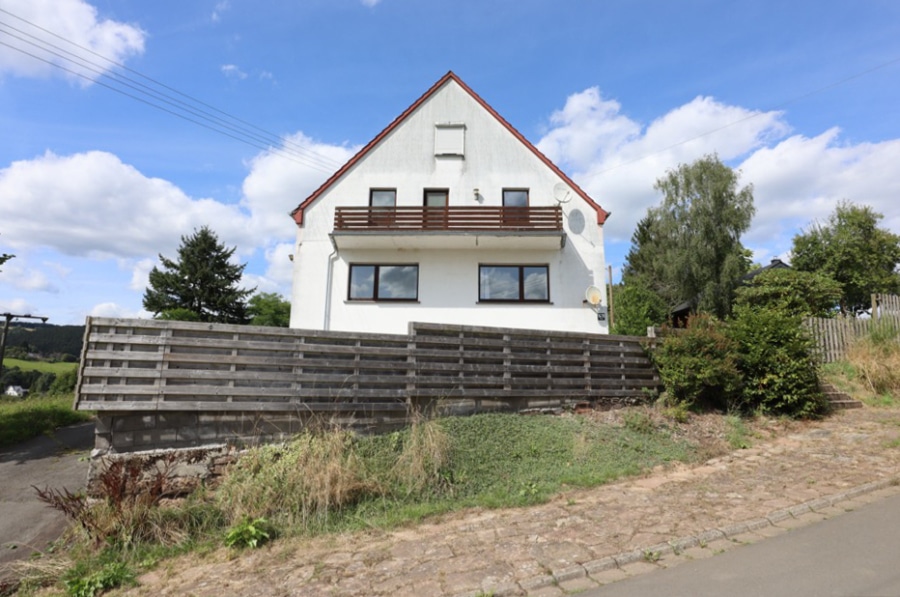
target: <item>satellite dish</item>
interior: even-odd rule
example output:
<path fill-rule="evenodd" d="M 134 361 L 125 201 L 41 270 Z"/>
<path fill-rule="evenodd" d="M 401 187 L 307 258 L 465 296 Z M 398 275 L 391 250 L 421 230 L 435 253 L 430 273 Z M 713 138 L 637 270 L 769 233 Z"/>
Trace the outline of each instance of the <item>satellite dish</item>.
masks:
<path fill-rule="evenodd" d="M 602 291 L 598 287 L 591 285 L 586 290 L 585 295 L 585 299 L 591 306 L 595 307 L 599 305 L 601 301 L 602 297 Z"/>
<path fill-rule="evenodd" d="M 553 195 L 555 200 L 560 204 L 567 203 L 571 200 L 572 196 L 572 192 L 567 185 L 561 182 L 559 182 L 554 185 L 553 190 Z"/>

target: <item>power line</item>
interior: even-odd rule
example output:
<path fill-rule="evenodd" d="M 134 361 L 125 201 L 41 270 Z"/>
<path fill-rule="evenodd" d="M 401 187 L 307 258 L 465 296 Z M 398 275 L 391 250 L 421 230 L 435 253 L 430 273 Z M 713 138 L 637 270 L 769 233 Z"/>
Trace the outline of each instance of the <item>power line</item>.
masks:
<path fill-rule="evenodd" d="M 63 60 L 63 65 L 12 44 L 0 42 L 0 44 L 54 67 L 102 86 L 163 111 L 252 146 L 275 153 L 326 173 L 335 171 L 341 164 L 334 160 L 223 111 L 123 65 L 8 11 L 0 7 L 0 12 L 7 14 L 76 48 L 100 58 L 108 64 L 100 64 L 61 47 L 1 20 L 0 26 L 8 28 L 0 31 L 10 37 Z M 115 66 L 135 75 L 165 90 L 169 90 L 181 97 L 191 101 L 194 105 L 151 86 L 111 70 L 108 65 Z M 91 72 L 110 81 L 113 85 L 104 83 L 96 78 L 86 75 L 83 70 Z M 115 86 L 121 85 L 149 98 L 144 99 Z M 69 69 L 64 64 L 74 65 L 78 70 Z M 31 39 L 16 35 L 7 30 L 12 30 Z M 161 106 L 157 101 L 169 105 L 172 109 Z"/>

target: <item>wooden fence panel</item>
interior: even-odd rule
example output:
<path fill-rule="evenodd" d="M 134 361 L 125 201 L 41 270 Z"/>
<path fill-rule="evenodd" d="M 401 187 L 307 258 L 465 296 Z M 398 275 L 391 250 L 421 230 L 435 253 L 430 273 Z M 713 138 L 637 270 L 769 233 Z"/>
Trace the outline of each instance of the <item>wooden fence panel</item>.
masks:
<path fill-rule="evenodd" d="M 818 360 L 822 363 L 830 363 L 846 358 L 847 351 L 854 341 L 870 333 L 879 326 L 891 327 L 895 330 L 900 330 L 900 296 L 892 295 L 874 294 L 872 298 L 873 309 L 871 318 L 852 318 L 838 317 L 830 319 L 820 318 L 807 318 L 804 322 L 816 344 Z"/>
<path fill-rule="evenodd" d="M 417 401 L 442 399 L 477 407 L 489 400 L 515 409 L 587 401 L 640 399 L 659 386 L 659 379 L 638 338 L 435 324 L 412 324 L 409 335 L 367 334 L 166 321 L 88 318 L 76 397 L 77 409 L 107 411 L 346 411 L 393 411 L 405 409 Z"/>

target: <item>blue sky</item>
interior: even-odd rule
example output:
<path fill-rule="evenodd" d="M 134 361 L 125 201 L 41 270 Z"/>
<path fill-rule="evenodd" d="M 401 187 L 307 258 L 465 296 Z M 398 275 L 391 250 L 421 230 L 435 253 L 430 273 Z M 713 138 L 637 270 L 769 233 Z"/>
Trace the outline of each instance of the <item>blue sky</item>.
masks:
<path fill-rule="evenodd" d="M 742 183 L 754 185 L 757 215 L 744 240 L 760 263 L 789 252 L 793 235 L 828 216 L 841 199 L 871 206 L 886 217 L 881 224 L 900 234 L 900 4 L 894 0 L 832 1 L 750 1 L 324 0 L 253 2 L 249 0 L 0 0 L 0 252 L 17 254 L 0 271 L 0 311 L 46 315 L 57 324 L 82 323 L 87 315 L 142 317 L 141 297 L 158 253 L 173 257 L 182 236 L 208 224 L 247 266 L 245 284 L 288 296 L 294 223 L 286 214 L 447 71 L 455 73 L 613 214 L 605 227 L 607 260 L 619 271 L 636 221 L 661 200 L 652 184 L 668 170 L 713 152 L 742 172 Z M 173 112 L 181 101 L 208 115 L 214 108 L 263 130 L 249 146 L 122 94 L 141 95 L 108 79 L 124 75 L 161 93 Z M 87 71 L 38 47 L 42 39 L 85 58 L 95 71 Z"/>

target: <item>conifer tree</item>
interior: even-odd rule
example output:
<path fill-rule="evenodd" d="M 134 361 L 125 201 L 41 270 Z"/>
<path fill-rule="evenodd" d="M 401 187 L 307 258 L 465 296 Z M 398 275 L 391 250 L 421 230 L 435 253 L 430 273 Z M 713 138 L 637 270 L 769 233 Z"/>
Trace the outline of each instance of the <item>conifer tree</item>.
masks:
<path fill-rule="evenodd" d="M 159 255 L 162 269 L 154 267 L 149 276 L 150 285 L 144 293 L 143 306 L 158 318 L 194 320 L 204 322 L 233 323 L 243 324 L 249 321 L 247 299 L 256 289 L 244 290 L 238 287 L 246 264 L 238 265 L 229 261 L 237 247 L 229 249 L 219 242 L 216 234 L 205 226 L 190 236 L 182 236 L 177 261 Z"/>

